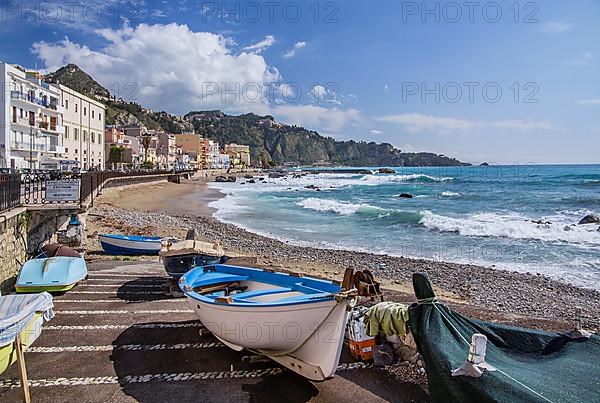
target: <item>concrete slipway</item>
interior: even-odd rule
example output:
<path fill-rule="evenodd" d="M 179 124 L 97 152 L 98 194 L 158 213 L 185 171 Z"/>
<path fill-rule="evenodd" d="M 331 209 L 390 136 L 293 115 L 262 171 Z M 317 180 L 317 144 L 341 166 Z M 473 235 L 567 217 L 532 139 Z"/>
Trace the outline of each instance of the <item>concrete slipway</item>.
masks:
<path fill-rule="evenodd" d="M 200 336 L 201 325 L 191 310 L 185 298 L 173 298 L 168 289 L 166 276 L 160 263 L 97 261 L 89 265 L 90 278 L 67 294 L 54 298 L 56 317 L 45 325 L 41 336 L 25 354 L 33 402 L 176 402 L 193 401 L 216 402 L 294 402 L 427 401 L 427 395 L 417 385 L 401 383 L 386 373 L 354 361 L 345 349 L 336 378 L 325 382 L 313 383 L 269 361 L 252 363 L 243 358 L 249 353 L 237 353 L 225 347 L 211 336 Z M 0 402 L 15 402 L 21 399 L 17 365 L 0 376 Z"/>

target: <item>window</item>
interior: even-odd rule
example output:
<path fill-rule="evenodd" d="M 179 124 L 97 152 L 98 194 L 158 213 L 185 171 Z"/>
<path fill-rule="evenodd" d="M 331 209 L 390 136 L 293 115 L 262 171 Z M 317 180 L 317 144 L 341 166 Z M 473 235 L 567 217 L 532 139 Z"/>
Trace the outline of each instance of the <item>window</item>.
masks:
<path fill-rule="evenodd" d="M 69 107 L 69 103 L 67 99 L 65 101 L 65 107 L 68 111 Z"/>
<path fill-rule="evenodd" d="M 67 148 L 65 148 L 65 153 L 68 153 L 69 151 L 69 149 Z"/>
<path fill-rule="evenodd" d="M 100 132 L 98 135 L 98 144 L 102 144 L 102 135 Z"/>
<path fill-rule="evenodd" d="M 21 119 L 24 118 L 24 111 L 21 107 L 20 109 L 20 113 L 19 116 Z"/>
<path fill-rule="evenodd" d="M 87 131 L 84 130 L 83 133 L 83 141 L 86 142 L 88 141 L 88 138 Z"/>
<path fill-rule="evenodd" d="M 95 111 L 93 110 L 92 109 L 91 114 L 92 116 L 90 117 L 95 118 Z"/>
<path fill-rule="evenodd" d="M 74 140 L 77 141 L 78 141 L 79 137 L 79 132 L 78 134 L 79 129 L 78 128 L 74 128 L 73 132 Z"/>
<path fill-rule="evenodd" d="M 13 123 L 17 123 L 17 109 L 14 105 L 12 108 L 13 116 Z"/>
<path fill-rule="evenodd" d="M 69 127 L 67 126 L 65 126 L 64 139 L 68 139 L 69 137 Z"/>
<path fill-rule="evenodd" d="M 75 104 L 75 113 L 78 113 L 78 106 L 79 105 Z"/>
<path fill-rule="evenodd" d="M 87 155 L 87 150 L 84 150 L 83 153 L 85 155 Z"/>
<path fill-rule="evenodd" d="M 87 116 L 87 109 L 85 106 L 83 110 L 83 115 L 86 116 Z"/>
<path fill-rule="evenodd" d="M 91 132 L 91 143 L 95 143 L 95 133 L 93 132 Z"/>
<path fill-rule="evenodd" d="M 75 152 L 75 154 L 78 154 L 78 150 L 76 147 Z M 77 161 L 77 158 L 76 159 Z"/>
<path fill-rule="evenodd" d="M 99 121 L 102 121 L 102 113 L 97 114 L 99 115 Z"/>

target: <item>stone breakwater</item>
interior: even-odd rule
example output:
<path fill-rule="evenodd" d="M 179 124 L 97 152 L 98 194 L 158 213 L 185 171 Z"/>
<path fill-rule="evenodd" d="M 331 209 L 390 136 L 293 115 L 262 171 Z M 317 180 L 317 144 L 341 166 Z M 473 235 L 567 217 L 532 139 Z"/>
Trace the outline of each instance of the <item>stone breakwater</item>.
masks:
<path fill-rule="evenodd" d="M 256 256 L 276 266 L 292 261 L 315 267 L 325 266 L 339 269 L 340 274 L 347 267 L 358 269 L 369 268 L 378 279 L 410 284 L 412 273 L 423 272 L 428 274 L 435 286 L 453 294 L 473 306 L 512 314 L 527 315 L 532 317 L 571 322 L 575 321 L 575 307 L 583 307 L 584 327 L 596 331 L 600 330 L 600 292 L 581 288 L 556 281 L 542 275 L 520 273 L 500 270 L 473 265 L 451 263 L 348 251 L 295 246 L 273 239 L 255 234 L 230 224 L 224 223 L 210 217 L 175 216 L 158 213 L 137 212 L 102 206 L 95 210 L 106 226 L 108 222 L 119 222 L 121 226 L 153 228 L 162 236 L 174 228 L 193 228 L 201 236 L 211 241 L 222 241 L 225 249 L 240 251 L 250 256 Z"/>

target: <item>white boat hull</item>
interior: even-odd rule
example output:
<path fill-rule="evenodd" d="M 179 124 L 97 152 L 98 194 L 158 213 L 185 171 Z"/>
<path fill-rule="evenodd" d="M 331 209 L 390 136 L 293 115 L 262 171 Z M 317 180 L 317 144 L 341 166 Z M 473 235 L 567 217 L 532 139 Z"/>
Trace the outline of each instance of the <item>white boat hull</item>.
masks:
<path fill-rule="evenodd" d="M 349 311 L 346 301 L 339 302 L 335 300 L 271 307 L 245 307 L 206 303 L 190 298 L 190 303 L 205 327 L 226 345 L 238 351 L 245 349 L 267 356 L 284 366 L 312 380 L 319 381 L 332 377 L 337 369 L 343 343 L 344 333 Z"/>

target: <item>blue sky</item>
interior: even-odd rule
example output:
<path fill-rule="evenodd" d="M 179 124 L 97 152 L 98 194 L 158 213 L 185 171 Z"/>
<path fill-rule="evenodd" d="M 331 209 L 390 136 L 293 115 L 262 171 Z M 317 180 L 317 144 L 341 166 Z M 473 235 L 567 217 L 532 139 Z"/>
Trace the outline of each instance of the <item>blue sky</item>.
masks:
<path fill-rule="evenodd" d="M 451 155 L 468 162 L 525 163 L 599 163 L 600 140 L 600 3 L 595 0 L 518 2 L 474 2 L 471 8 L 463 2 L 416 2 L 380 1 L 372 4 L 362 1 L 280 2 L 127 1 L 107 0 L 100 2 L 24 2 L 2 3 L 0 31 L 0 60 L 51 70 L 73 61 L 117 94 L 137 101 L 150 108 L 183 114 L 191 110 L 222 109 L 230 113 L 254 112 L 273 115 L 281 122 L 299 124 L 336 138 L 389 142 L 406 151 L 430 151 Z"/>

